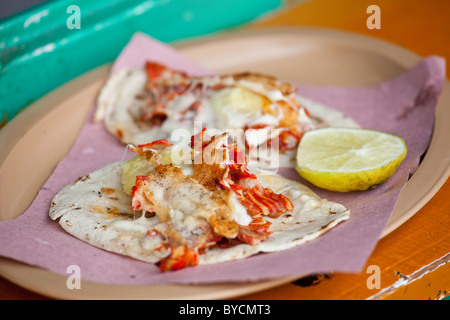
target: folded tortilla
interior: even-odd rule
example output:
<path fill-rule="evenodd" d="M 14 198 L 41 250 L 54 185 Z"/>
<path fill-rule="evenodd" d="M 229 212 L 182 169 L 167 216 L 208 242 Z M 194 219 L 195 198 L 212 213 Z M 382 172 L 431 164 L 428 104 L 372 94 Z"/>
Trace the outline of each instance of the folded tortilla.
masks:
<path fill-rule="evenodd" d="M 151 263 L 157 263 L 170 253 L 163 248 L 164 239 L 147 235 L 149 231 L 162 224 L 157 215 L 148 216 L 144 213 L 131 210 L 131 196 L 124 192 L 122 182 L 122 168 L 121 163 L 113 163 L 80 178 L 76 181 L 62 189 L 53 199 L 49 214 L 52 220 L 59 219 L 59 223 L 64 230 L 75 237 L 97 247 L 105 250 Z M 199 255 L 199 264 L 210 264 L 234 260 L 243 259 L 261 252 L 274 252 L 291 248 L 316 238 L 350 217 L 350 211 L 342 205 L 322 199 L 304 185 L 277 175 L 268 175 L 257 173 L 258 180 L 266 187 L 271 188 L 274 192 L 282 194 L 290 200 L 294 206 L 293 211 L 285 213 L 277 218 L 266 217 L 272 224 L 268 230 L 274 233 L 266 240 L 254 245 L 236 242 L 227 248 L 213 247 Z"/>
<path fill-rule="evenodd" d="M 106 128 L 124 143 L 138 145 L 161 139 L 171 139 L 170 134 L 177 128 L 185 129 L 190 141 L 194 129 L 193 122 L 198 119 L 206 121 L 202 125 L 218 128 L 220 132 L 231 128 L 246 128 L 244 137 L 247 148 L 253 140 L 258 147 L 245 154 L 248 164 L 262 186 L 287 198 L 294 207 L 278 216 L 263 216 L 270 226 L 263 241 L 244 241 L 240 238 L 226 237 L 233 239 L 225 245 L 202 246 L 195 264 L 210 264 L 246 258 L 261 252 L 274 252 L 288 249 L 314 239 L 350 217 L 350 211 L 342 205 L 322 199 L 306 186 L 278 175 L 272 170 L 281 167 L 292 167 L 295 160 L 297 134 L 320 127 L 358 127 L 357 123 L 340 112 L 297 95 L 293 87 L 272 77 L 251 73 L 195 78 L 156 64 L 147 64 L 147 74 L 144 69 L 121 69 L 109 79 L 100 94 L 95 119 L 104 121 Z M 151 202 L 151 213 L 144 210 L 132 210 L 134 198 L 130 195 L 131 186 L 125 193 L 122 178 L 122 163 L 114 163 L 80 178 L 63 189 L 54 197 L 49 214 L 52 220 L 58 220 L 64 230 L 76 237 L 99 248 L 151 263 L 161 262 L 174 251 L 173 238 L 181 238 L 181 243 L 198 230 L 213 227 L 217 235 L 231 234 L 236 231 L 236 223 L 243 223 L 233 210 L 238 211 L 229 198 L 216 202 L 218 198 L 214 196 L 204 203 L 204 208 L 192 199 L 200 194 L 208 194 L 200 185 L 189 185 L 189 178 L 185 181 L 189 186 L 183 189 L 177 182 L 185 180 L 181 171 L 175 172 L 172 181 L 163 167 L 159 177 L 153 175 L 147 194 L 155 203 Z M 169 232 L 171 215 L 191 204 L 196 211 L 203 211 L 204 216 L 196 219 L 206 221 L 192 227 L 183 225 L 176 231 Z M 275 139 L 292 145 L 276 154 L 276 163 L 270 162 L 274 159 L 263 157 L 271 152 L 262 148 L 273 148 L 273 143 L 266 143 L 271 137 L 258 135 L 265 129 L 278 129 Z M 207 211 L 223 211 L 212 223 Z M 178 202 L 174 207 L 166 203 L 167 197 Z M 196 168 L 201 171 L 216 170 L 212 167 Z M 205 233 L 197 236 L 208 243 Z M 221 202 L 223 208 L 210 209 Z M 171 195 L 162 195 L 170 187 Z M 222 228 L 217 220 L 226 224 Z"/>
<path fill-rule="evenodd" d="M 250 163 L 256 163 L 259 167 L 276 166 L 292 167 L 294 163 L 296 148 L 302 135 L 305 131 L 327 126 L 344 127 L 360 127 L 357 123 L 343 113 L 298 95 L 295 88 L 290 84 L 267 75 L 247 72 L 216 76 L 194 77 L 155 63 L 149 62 L 142 68 L 126 68 L 118 70 L 110 76 L 99 95 L 94 120 L 103 122 L 107 130 L 124 144 L 138 145 L 161 139 L 173 141 L 180 138 L 184 131 L 188 137 L 205 127 L 223 132 L 227 130 L 244 131 L 243 136 L 236 139 L 242 140 L 240 149 L 247 148 L 247 156 Z M 279 155 L 274 164 L 267 149 L 275 139 L 278 143 Z"/>

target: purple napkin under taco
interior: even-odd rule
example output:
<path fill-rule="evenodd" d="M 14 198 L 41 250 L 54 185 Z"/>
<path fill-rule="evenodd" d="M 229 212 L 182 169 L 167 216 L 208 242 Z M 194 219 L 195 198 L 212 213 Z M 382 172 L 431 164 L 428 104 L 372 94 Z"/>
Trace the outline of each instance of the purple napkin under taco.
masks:
<path fill-rule="evenodd" d="M 127 147 L 107 131 L 102 122 L 96 122 L 90 117 L 83 127 L 69 154 L 61 161 L 26 212 L 16 219 L 0 222 L 0 255 L 12 259 L 64 275 L 69 265 L 78 265 L 82 271 L 83 280 L 101 283 L 129 285 L 178 284 L 201 284 L 212 283 L 258 281 L 319 272 L 360 272 L 374 248 L 390 217 L 402 189 L 410 177 L 418 168 L 421 156 L 426 152 L 432 133 L 436 105 L 445 79 L 445 61 L 438 57 L 427 57 L 415 66 L 395 78 L 374 86 L 352 88 L 300 86 L 296 87 L 297 94 L 332 108 L 357 122 L 362 128 L 379 130 L 403 137 L 408 148 L 406 157 L 392 177 L 384 183 L 371 190 L 360 192 L 337 193 L 317 188 L 301 178 L 293 168 L 281 168 L 278 173 L 307 186 L 321 198 L 342 205 L 350 211 L 350 219 L 345 219 L 315 239 L 281 251 L 255 254 L 243 259 L 211 264 L 200 265 L 172 272 L 161 272 L 156 264 L 142 261 L 98 248 L 65 232 L 58 223 L 48 216 L 54 198 L 63 188 L 76 180 L 108 165 L 123 160 Z M 112 66 L 111 73 L 126 68 L 142 68 L 147 60 L 157 61 L 189 75 L 202 76 L 212 74 L 190 61 L 172 48 L 141 34 L 136 34 Z M 93 105 L 91 115 L 94 115 L 97 105 Z"/>

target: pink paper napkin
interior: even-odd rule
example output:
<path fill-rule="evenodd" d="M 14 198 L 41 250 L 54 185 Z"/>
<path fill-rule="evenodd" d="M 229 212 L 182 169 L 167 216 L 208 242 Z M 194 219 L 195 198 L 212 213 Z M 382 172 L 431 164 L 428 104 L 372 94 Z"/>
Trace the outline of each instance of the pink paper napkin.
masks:
<path fill-rule="evenodd" d="M 424 59 L 414 67 L 395 78 L 375 86 L 352 88 L 299 86 L 299 93 L 342 111 L 360 123 L 362 127 L 381 130 L 401 136 L 406 142 L 408 149 L 407 156 L 394 175 L 385 183 L 370 191 L 339 194 L 318 189 L 303 181 L 294 170 L 286 168 L 281 170 L 284 175 L 303 182 L 323 197 L 343 204 L 351 210 L 351 218 L 315 240 L 291 249 L 275 253 L 261 254 L 239 261 L 222 263 L 211 266 L 198 266 L 174 272 L 161 273 L 156 266 L 96 248 L 67 234 L 57 223 L 47 216 L 52 198 L 61 188 L 83 175 L 112 162 L 121 161 L 125 148 L 106 131 L 101 123 L 87 121 L 69 154 L 61 161 L 28 210 L 17 219 L 0 222 L 0 255 L 9 258 L 67 276 L 67 268 L 71 265 L 79 265 L 81 272 L 82 280 L 100 283 L 129 285 L 178 284 L 204 284 L 209 283 L 259 281 L 284 277 L 326 272 L 361 272 L 387 223 L 400 193 L 408 178 L 417 168 L 421 157 L 427 149 L 432 132 L 436 104 L 445 78 L 445 61 L 441 58 L 432 56 Z M 210 73 L 190 61 L 172 48 L 142 34 L 135 34 L 113 66 L 112 70 L 130 66 L 141 67 L 147 58 L 196 75 L 202 75 Z"/>

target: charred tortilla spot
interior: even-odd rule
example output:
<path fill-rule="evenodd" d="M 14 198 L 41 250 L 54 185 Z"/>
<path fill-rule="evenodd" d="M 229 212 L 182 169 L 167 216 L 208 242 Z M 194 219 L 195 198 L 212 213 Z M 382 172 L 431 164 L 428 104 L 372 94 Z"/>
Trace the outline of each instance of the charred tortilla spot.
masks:
<path fill-rule="evenodd" d="M 78 178 L 74 183 L 75 184 L 81 182 L 83 182 L 89 179 L 90 179 L 90 174 L 85 174 L 87 175 L 84 175 Z"/>
<path fill-rule="evenodd" d="M 107 207 L 107 212 L 110 214 L 117 214 L 122 215 L 122 214 L 118 208 L 116 207 Z"/>
<path fill-rule="evenodd" d="M 96 213 L 104 214 L 105 212 L 105 208 L 97 206 L 98 205 L 92 205 L 91 208 L 92 211 Z"/>
<path fill-rule="evenodd" d="M 107 187 L 103 187 L 102 189 L 101 187 L 101 192 L 107 194 L 111 194 L 115 192 L 116 191 L 112 188 Z"/>
<path fill-rule="evenodd" d="M 281 223 L 287 225 L 295 225 L 302 224 L 305 222 L 301 221 L 289 222 L 282 221 Z"/>

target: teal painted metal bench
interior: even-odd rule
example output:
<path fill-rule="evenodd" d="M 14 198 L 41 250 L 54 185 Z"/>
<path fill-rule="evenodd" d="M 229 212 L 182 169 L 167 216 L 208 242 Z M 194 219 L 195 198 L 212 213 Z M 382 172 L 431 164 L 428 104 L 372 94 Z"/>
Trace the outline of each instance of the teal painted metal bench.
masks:
<path fill-rule="evenodd" d="M 22 109 L 31 103 L 62 84 L 96 67 L 114 60 L 133 34 L 138 30 L 164 42 L 170 42 L 213 33 L 222 30 L 240 26 L 282 6 L 282 0 L 117 0 L 61 0 L 48 2 L 0 21 L 0 122 L 10 120 Z"/>

